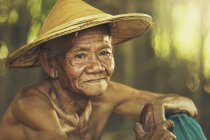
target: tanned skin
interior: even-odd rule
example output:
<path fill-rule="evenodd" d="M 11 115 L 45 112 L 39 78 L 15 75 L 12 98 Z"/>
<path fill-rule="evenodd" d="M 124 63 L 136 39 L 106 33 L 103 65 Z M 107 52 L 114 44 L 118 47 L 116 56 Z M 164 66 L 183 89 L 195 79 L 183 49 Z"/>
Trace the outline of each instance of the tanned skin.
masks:
<path fill-rule="evenodd" d="M 143 109 L 139 120 L 140 122 L 141 123 L 136 123 L 134 130 L 136 134 L 136 140 L 175 140 L 176 138 L 177 137 L 170 132 L 170 131 L 173 127 L 173 122 L 170 120 L 163 121 L 160 125 L 157 125 L 154 119 L 154 107 L 153 105 L 149 103 L 150 104 L 146 104 Z"/>
<path fill-rule="evenodd" d="M 47 74 L 49 75 L 49 78 L 41 82 L 27 87 L 20 91 L 7 110 L 2 119 L 0 129 L 0 140 L 87 140 L 99 140 L 102 134 L 104 128 L 111 114 L 115 113 L 135 119 L 138 119 L 140 114 L 146 103 L 151 103 L 155 109 L 153 113 L 157 126 L 162 125 L 165 120 L 165 114 L 176 113 L 176 112 L 185 111 L 191 116 L 195 116 L 197 113 L 196 107 L 190 99 L 174 95 L 169 95 L 157 94 L 146 91 L 134 89 L 125 85 L 110 81 L 110 78 L 114 69 L 113 47 L 111 45 L 111 38 L 108 34 L 107 30 L 102 26 L 99 26 L 82 31 L 75 37 L 68 40 L 58 47 L 69 47 L 68 51 L 63 55 L 58 57 L 53 55 L 49 49 L 43 49 L 40 55 L 40 61 Z M 174 136 L 168 130 L 164 136 L 167 136 L 166 139 Z M 143 135 L 138 131 L 136 131 L 137 138 Z M 158 127 L 159 131 L 166 131 L 162 127 Z M 156 133 L 156 131 L 150 133 Z"/>

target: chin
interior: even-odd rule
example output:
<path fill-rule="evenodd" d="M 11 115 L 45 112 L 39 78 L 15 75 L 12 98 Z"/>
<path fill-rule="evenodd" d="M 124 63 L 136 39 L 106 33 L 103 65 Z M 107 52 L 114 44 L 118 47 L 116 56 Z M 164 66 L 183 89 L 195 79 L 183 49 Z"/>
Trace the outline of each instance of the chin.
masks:
<path fill-rule="evenodd" d="M 84 94 L 91 97 L 103 95 L 102 94 L 106 91 L 107 87 L 105 88 L 106 87 L 102 88 L 97 88 L 99 87 L 95 88 L 91 87 L 93 88 L 87 89 L 89 90 L 84 91 Z"/>
<path fill-rule="evenodd" d="M 92 85 L 90 84 L 83 86 L 82 90 L 84 94 L 91 97 L 98 96 L 102 95 L 107 89 L 108 87 L 108 83 L 104 83 L 102 84 L 96 84 Z"/>
<path fill-rule="evenodd" d="M 89 92 L 83 93 L 86 95 L 90 97 L 94 97 L 99 96 L 103 94 L 103 92 L 99 91 L 95 91 L 93 92 Z"/>

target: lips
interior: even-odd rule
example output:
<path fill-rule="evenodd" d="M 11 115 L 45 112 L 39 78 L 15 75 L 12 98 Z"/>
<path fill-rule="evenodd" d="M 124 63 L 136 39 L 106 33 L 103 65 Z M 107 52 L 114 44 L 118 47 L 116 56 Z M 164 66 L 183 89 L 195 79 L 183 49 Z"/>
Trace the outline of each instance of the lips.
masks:
<path fill-rule="evenodd" d="M 89 79 L 82 82 L 83 83 L 89 83 L 100 82 L 102 80 L 106 80 L 106 78 L 98 78 L 96 79 Z"/>

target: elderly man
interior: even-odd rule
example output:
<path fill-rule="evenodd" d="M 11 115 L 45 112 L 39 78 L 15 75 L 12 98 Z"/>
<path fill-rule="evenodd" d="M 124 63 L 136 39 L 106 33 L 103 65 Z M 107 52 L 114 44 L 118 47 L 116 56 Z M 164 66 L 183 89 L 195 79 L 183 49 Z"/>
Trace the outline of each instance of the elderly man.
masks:
<path fill-rule="evenodd" d="M 115 45 L 141 35 L 151 27 L 152 21 L 151 17 L 143 14 L 129 14 L 114 16 L 106 14 L 95 8 L 80 0 L 58 0 L 50 13 L 43 26 L 40 36 L 32 42 L 23 46 L 9 56 L 7 63 L 9 67 L 31 67 L 41 65 L 49 76 L 49 78 L 33 85 L 27 87 L 20 91 L 6 112 L 1 123 L 0 132 L 0 140 L 46 140 L 50 139 L 61 140 L 99 140 L 104 128 L 111 113 L 115 113 L 129 117 L 137 120 L 146 103 L 151 103 L 152 107 L 153 122 L 157 127 L 146 132 L 137 125 L 136 130 L 137 139 L 175 139 L 175 137 L 168 129 L 172 127 L 172 121 L 165 121 L 165 114 L 175 113 L 185 111 L 193 117 L 197 114 L 196 108 L 191 100 L 180 96 L 157 94 L 141 90 L 137 90 L 127 86 L 115 82 L 109 81 L 114 69 L 113 45 Z M 146 116 L 144 130 L 149 122 Z"/>

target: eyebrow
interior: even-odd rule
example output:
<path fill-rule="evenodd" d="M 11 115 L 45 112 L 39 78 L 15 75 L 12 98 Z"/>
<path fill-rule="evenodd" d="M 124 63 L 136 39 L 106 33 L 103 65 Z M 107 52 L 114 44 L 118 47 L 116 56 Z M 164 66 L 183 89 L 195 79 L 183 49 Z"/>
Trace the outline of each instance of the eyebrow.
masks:
<path fill-rule="evenodd" d="M 74 49 L 73 47 L 71 51 L 75 52 L 76 51 L 88 51 L 90 49 L 82 47 L 77 47 L 77 45 Z"/>
<path fill-rule="evenodd" d="M 85 48 L 81 46 L 76 46 L 74 47 L 70 50 L 74 52 L 79 51 L 88 51 L 91 49 L 89 48 Z M 106 49 L 112 49 L 112 45 L 105 45 L 101 47 L 97 50 Z"/>

